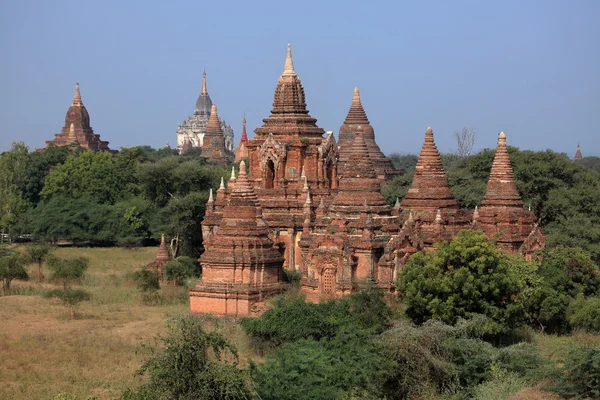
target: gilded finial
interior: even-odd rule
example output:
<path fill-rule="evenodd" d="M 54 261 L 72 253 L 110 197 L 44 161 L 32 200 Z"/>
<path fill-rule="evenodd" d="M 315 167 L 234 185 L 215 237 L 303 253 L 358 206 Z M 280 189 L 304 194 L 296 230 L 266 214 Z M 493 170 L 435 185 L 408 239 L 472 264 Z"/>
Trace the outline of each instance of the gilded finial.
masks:
<path fill-rule="evenodd" d="M 213 203 L 214 201 L 213 195 L 213 191 L 212 188 L 210 188 L 209 193 L 208 203 Z"/>
<path fill-rule="evenodd" d="M 287 53 L 286 58 L 283 75 L 286 76 L 291 76 L 296 75 L 294 68 L 292 57 L 291 49 L 291 45 L 292 44 L 288 43 L 287 48 Z"/>
<path fill-rule="evenodd" d="M 72 105 L 81 105 L 82 103 L 82 99 L 81 99 L 79 83 L 76 83 L 76 88 L 74 96 Z"/>
<path fill-rule="evenodd" d="M 225 178 L 221 177 L 221 181 L 220 183 L 219 190 L 225 190 L 224 179 Z"/>
<path fill-rule="evenodd" d="M 358 87 L 356 87 L 354 88 L 353 99 L 353 103 L 360 103 L 361 101 L 360 97 L 360 93 Z"/>
<path fill-rule="evenodd" d="M 202 87 L 201 94 L 207 95 L 205 94 L 209 93 L 207 92 L 206 77 L 206 73 L 207 72 L 203 71 Z"/>

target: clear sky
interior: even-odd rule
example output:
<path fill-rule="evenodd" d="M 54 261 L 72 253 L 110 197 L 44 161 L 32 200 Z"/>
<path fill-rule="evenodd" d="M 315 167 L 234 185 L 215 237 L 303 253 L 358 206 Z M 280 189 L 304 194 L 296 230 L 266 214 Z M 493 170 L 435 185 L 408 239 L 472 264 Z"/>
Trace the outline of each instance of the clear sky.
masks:
<path fill-rule="evenodd" d="M 600 4 L 599 0 L 489 1 L 277 1 L 60 1 L 5 0 L 0 8 L 0 151 L 8 149 L 13 141 L 23 141 L 31 148 L 38 148 L 60 131 L 78 81 L 94 130 L 115 149 L 145 144 L 157 147 L 176 143 L 176 126 L 191 114 L 201 87 L 202 70 L 206 67 L 209 92 L 221 115 L 233 126 L 238 141 L 245 111 L 250 134 L 269 115 L 277 79 L 283 69 L 287 42 L 292 44 L 295 68 L 304 85 L 309 110 L 319 126 L 336 134 L 349 108 L 354 86 L 360 87 L 363 104 L 375 130 L 377 142 L 385 153 L 418 153 L 426 127 L 432 125 L 440 151 L 447 152 L 456 146 L 451 132 L 466 126 L 477 129 L 476 148 L 494 147 L 498 131 L 505 131 L 510 145 L 536 150 L 550 148 L 573 156 L 578 140 L 584 155 L 600 155 L 598 120 L 600 113 Z"/>

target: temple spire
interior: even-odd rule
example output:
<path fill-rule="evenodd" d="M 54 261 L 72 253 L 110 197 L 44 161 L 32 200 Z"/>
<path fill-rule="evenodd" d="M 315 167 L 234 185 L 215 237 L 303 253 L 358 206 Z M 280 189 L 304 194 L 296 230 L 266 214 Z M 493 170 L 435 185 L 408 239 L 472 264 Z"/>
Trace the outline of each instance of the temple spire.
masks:
<path fill-rule="evenodd" d="M 458 201 L 455 199 L 449 189 L 448 180 L 441 161 L 440 154 L 435 144 L 432 127 L 428 127 L 425 133 L 425 139 L 417 163 L 414 174 L 414 178 L 405 198 L 401 203 L 402 209 L 419 210 L 427 210 L 434 211 L 438 209 L 459 209 Z"/>
<path fill-rule="evenodd" d="M 296 74 L 294 68 L 292 57 L 291 49 L 291 45 L 292 44 L 288 43 L 287 48 L 287 52 L 286 59 L 284 67 L 284 70 L 282 75 L 287 76 L 295 76 Z"/>
<path fill-rule="evenodd" d="M 240 142 L 244 144 L 246 144 L 248 141 L 246 126 L 246 123 L 245 112 L 244 115 L 242 122 L 243 126 L 242 129 L 241 140 Z"/>
<path fill-rule="evenodd" d="M 206 79 L 206 73 L 207 72 L 203 71 L 202 86 L 201 94 L 205 94 L 204 95 L 208 94 L 207 90 Z"/>
<path fill-rule="evenodd" d="M 76 87 L 74 96 L 73 100 L 72 105 L 82 105 L 82 101 L 80 91 L 79 83 L 76 83 Z"/>
<path fill-rule="evenodd" d="M 522 207 L 523 203 L 517 190 L 507 148 L 505 132 L 501 132 L 498 136 L 498 143 L 489 178 L 485 195 L 481 203 L 482 208 L 494 206 L 513 207 Z"/>
<path fill-rule="evenodd" d="M 217 111 L 217 106 L 214 104 L 212 104 L 211 109 L 211 113 L 207 123 L 206 133 L 222 133 L 222 131 Z"/>

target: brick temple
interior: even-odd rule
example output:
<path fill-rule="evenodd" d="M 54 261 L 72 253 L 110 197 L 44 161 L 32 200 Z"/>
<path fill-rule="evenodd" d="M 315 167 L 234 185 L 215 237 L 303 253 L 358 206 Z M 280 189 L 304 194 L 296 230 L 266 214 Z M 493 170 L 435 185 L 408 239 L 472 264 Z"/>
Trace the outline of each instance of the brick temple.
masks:
<path fill-rule="evenodd" d="M 223 179 L 215 197 L 211 190 L 202 227 L 206 251 L 202 256 L 203 278 L 190 293 L 191 311 L 233 315 L 249 315 L 257 310 L 257 304 L 266 296 L 281 290 L 282 267 L 302 273 L 301 290 L 312 301 L 348 294 L 368 283 L 393 292 L 397 275 L 411 255 L 420 250 L 432 248 L 434 243 L 452 239 L 461 229 L 481 229 L 508 251 L 532 257 L 543 248 L 545 238 L 533 212 L 525 209 L 517 191 L 506 145 L 506 135 L 501 132 L 485 196 L 480 207 L 474 210 L 462 210 L 451 192 L 431 128 L 427 129 L 411 186 L 406 196 L 393 207 L 388 205 L 380 192 L 380 184 L 399 173 L 383 154 L 375 141 L 374 131 L 362 105 L 359 90 L 355 89 L 349 112 L 339 131 L 339 141 L 319 127 L 307 108 L 304 89 L 294 67 L 289 44 L 284 69 L 277 83 L 271 113 L 255 131 L 255 137 L 246 142 L 250 167 L 248 177 L 243 163 L 236 180 L 234 172 L 226 187 Z"/>
<path fill-rule="evenodd" d="M 75 148 L 80 147 L 96 151 L 110 151 L 107 141 L 102 141 L 99 134 L 95 134 L 90 124 L 90 119 L 89 114 L 86 108 L 83 104 L 80 92 L 79 83 L 77 83 L 73 100 L 71 105 L 66 113 L 65 124 L 60 133 L 56 134 L 54 140 L 46 141 L 46 148 L 52 145 L 57 146 L 67 146 Z M 38 151 L 43 151 L 46 149 L 41 149 Z"/>

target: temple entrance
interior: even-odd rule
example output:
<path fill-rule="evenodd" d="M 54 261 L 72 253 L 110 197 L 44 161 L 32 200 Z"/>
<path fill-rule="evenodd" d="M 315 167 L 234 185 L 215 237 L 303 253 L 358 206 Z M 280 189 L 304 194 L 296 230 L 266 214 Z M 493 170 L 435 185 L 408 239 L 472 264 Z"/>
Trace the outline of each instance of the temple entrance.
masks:
<path fill-rule="evenodd" d="M 335 288 L 336 274 L 335 269 L 329 268 L 324 270 L 322 276 L 322 281 L 321 292 L 324 294 L 331 294 L 335 293 Z"/>
<path fill-rule="evenodd" d="M 268 160 L 266 167 L 265 187 L 266 189 L 270 189 L 274 188 L 275 176 L 275 168 L 274 163 L 272 160 Z"/>

